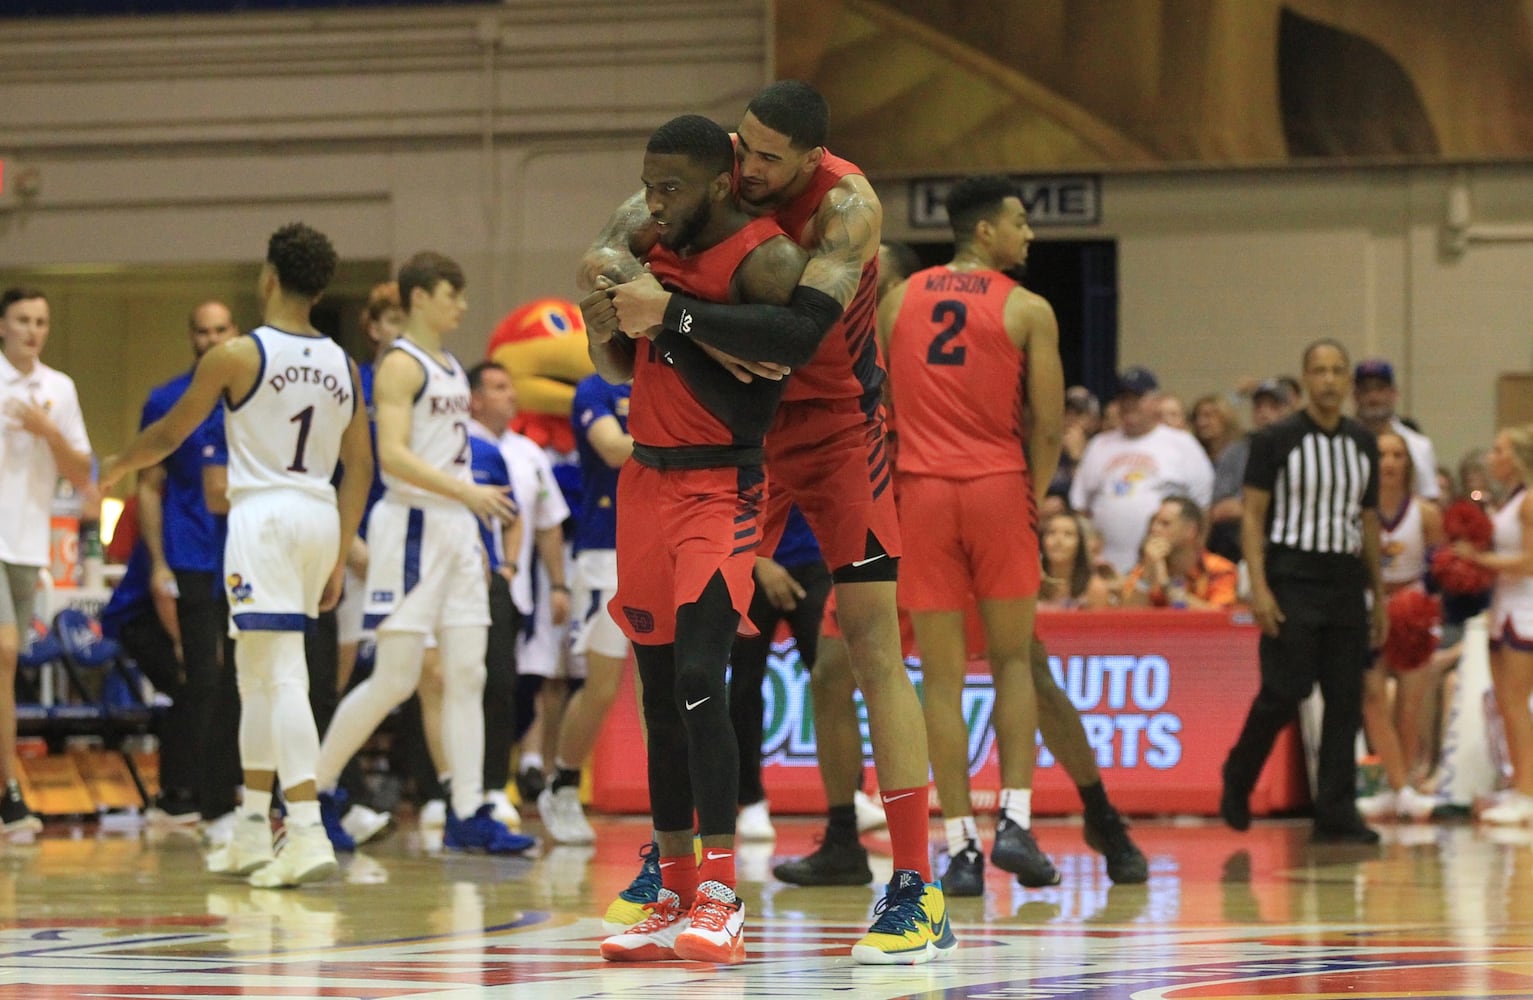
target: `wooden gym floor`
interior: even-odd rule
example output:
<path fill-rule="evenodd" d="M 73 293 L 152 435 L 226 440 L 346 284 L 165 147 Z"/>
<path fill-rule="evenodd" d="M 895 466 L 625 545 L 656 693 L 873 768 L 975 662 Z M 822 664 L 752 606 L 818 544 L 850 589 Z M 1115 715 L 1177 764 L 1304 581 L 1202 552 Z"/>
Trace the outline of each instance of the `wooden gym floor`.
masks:
<path fill-rule="evenodd" d="M 1145 886 L 1112 886 L 1072 821 L 1040 821 L 1037 834 L 1064 874 L 1060 887 L 1026 891 L 992 868 L 985 898 L 949 901 L 960 947 L 949 960 L 914 968 L 855 966 L 846 953 L 867 926 L 881 889 L 802 889 L 772 880 L 771 859 L 812 850 L 819 821 L 777 816 L 777 844 L 742 850 L 740 891 L 747 904 L 748 963 L 731 969 L 694 964 L 613 965 L 599 958 L 600 912 L 637 871 L 636 851 L 649 833 L 642 818 L 596 818 L 598 847 L 541 849 L 524 858 L 441 855 L 408 823 L 346 862 L 336 881 L 293 891 L 264 891 L 203 873 L 199 839 L 188 833 L 102 833 L 95 826 L 52 825 L 32 843 L 0 843 L 0 998 L 425 998 L 766 997 L 1135 998 L 1181 1000 L 1262 997 L 1533 997 L 1533 829 L 1496 833 L 1466 824 L 1387 826 L 1379 848 L 1309 847 L 1303 821 L 1260 821 L 1244 836 L 1205 820 L 1139 822 L 1133 832 L 1151 860 L 1151 880 Z M 871 833 L 875 877 L 888 877 L 887 839 Z"/>

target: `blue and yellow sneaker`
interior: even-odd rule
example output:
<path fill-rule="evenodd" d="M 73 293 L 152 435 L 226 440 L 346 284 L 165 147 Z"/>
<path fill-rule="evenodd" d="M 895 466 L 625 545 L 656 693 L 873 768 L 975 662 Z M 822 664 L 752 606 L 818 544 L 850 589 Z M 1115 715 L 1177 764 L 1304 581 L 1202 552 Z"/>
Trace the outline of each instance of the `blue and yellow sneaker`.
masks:
<path fill-rule="evenodd" d="M 947 954 L 957 947 L 957 940 L 952 932 L 946 909 L 942 887 L 939 882 L 925 883 L 916 871 L 896 870 L 885 897 L 875 908 L 876 919 L 869 932 L 852 949 L 852 958 L 860 964 L 922 964 Z"/>
<path fill-rule="evenodd" d="M 652 916 L 652 909 L 658 901 L 662 883 L 658 845 L 651 841 L 638 853 L 642 860 L 640 872 L 627 888 L 623 890 L 607 909 L 603 919 L 604 930 L 611 935 L 621 934 Z"/>

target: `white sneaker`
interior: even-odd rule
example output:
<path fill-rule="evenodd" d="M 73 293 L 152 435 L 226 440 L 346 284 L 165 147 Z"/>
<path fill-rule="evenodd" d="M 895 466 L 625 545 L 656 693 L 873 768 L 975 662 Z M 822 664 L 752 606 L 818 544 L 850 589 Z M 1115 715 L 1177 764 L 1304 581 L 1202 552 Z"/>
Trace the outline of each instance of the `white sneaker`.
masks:
<path fill-rule="evenodd" d="M 690 926 L 689 913 L 681 909 L 678 895 L 671 890 L 661 888 L 656 902 L 644 905 L 649 916 L 631 928 L 604 940 L 600 947 L 601 956 L 610 961 L 643 962 L 676 960 L 677 956 L 674 949 L 676 938 Z"/>
<path fill-rule="evenodd" d="M 334 874 L 338 867 L 333 848 L 322 824 L 299 826 L 290 823 L 285 830 L 285 843 L 273 862 L 253 872 L 249 879 L 251 886 L 258 888 L 279 888 L 296 886 L 325 879 Z"/>
<path fill-rule="evenodd" d="M 205 821 L 202 825 L 201 834 L 204 844 L 211 848 L 219 848 L 227 846 L 232 840 L 238 819 L 238 810 L 233 810 L 211 820 Z"/>
<path fill-rule="evenodd" d="M 1364 819 L 1375 820 L 1395 817 L 1397 807 L 1397 794 L 1392 790 L 1386 789 L 1374 794 L 1357 799 L 1356 806 L 1359 813 Z"/>
<path fill-rule="evenodd" d="M 1513 791 L 1495 805 L 1482 811 L 1479 815 L 1480 822 L 1502 825 L 1518 825 L 1533 820 L 1533 799 Z"/>
<path fill-rule="evenodd" d="M 887 826 L 887 820 L 884 809 L 880 803 L 859 789 L 854 795 L 854 804 L 859 834 Z"/>
<path fill-rule="evenodd" d="M 775 841 L 775 829 L 771 823 L 768 802 L 764 799 L 742 807 L 738 814 L 736 824 L 736 834 L 741 840 L 751 842 Z"/>
<path fill-rule="evenodd" d="M 419 812 L 418 825 L 423 829 L 440 831 L 446 828 L 446 805 L 444 800 L 434 799 L 425 803 Z"/>
<path fill-rule="evenodd" d="M 743 930 L 744 912 L 743 903 L 733 891 L 721 882 L 709 880 L 698 887 L 694 904 L 689 914 L 690 927 L 676 936 L 674 947 L 677 958 L 688 961 L 700 961 L 718 964 L 741 964 L 746 958 Z"/>
<path fill-rule="evenodd" d="M 1395 794 L 1395 812 L 1398 817 L 1412 821 L 1419 822 L 1430 819 L 1439 803 L 1435 797 L 1424 794 L 1408 785 Z"/>
<path fill-rule="evenodd" d="M 503 789 L 487 792 L 484 799 L 492 805 L 492 817 L 514 831 L 520 832 L 522 822 L 521 817 L 514 804 L 510 802 L 508 794 Z"/>
<path fill-rule="evenodd" d="M 576 786 L 566 786 L 556 792 L 550 787 L 543 790 L 538 797 L 538 807 L 539 815 L 550 838 L 559 844 L 591 844 L 596 841 L 594 830 L 586 819 Z"/>
<path fill-rule="evenodd" d="M 272 832 L 269 820 L 261 816 L 252 815 L 239 818 L 230 824 L 232 829 L 225 846 L 214 849 L 207 858 L 207 870 L 212 873 L 246 876 L 271 863 L 274 859 Z"/>
<path fill-rule="evenodd" d="M 387 828 L 393 820 L 390 813 L 376 811 L 364 805 L 354 803 L 341 819 L 341 825 L 357 846 L 369 841 Z"/>

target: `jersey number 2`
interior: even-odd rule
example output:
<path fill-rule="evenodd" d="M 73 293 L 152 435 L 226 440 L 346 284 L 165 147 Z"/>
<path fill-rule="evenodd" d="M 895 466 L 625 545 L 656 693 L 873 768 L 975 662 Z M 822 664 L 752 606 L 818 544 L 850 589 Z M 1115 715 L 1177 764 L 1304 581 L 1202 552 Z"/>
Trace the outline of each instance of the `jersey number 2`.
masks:
<path fill-rule="evenodd" d="M 314 413 L 314 406 L 308 406 L 290 419 L 290 423 L 297 423 L 299 426 L 293 462 L 286 470 L 298 473 L 307 473 L 305 462 L 305 451 L 311 429 Z"/>
<path fill-rule="evenodd" d="M 954 300 L 939 300 L 932 309 L 932 322 L 943 326 L 930 343 L 927 354 L 928 365 L 961 366 L 966 363 L 966 347 L 962 345 L 952 346 L 952 341 L 961 334 L 966 324 L 967 308 L 965 302 Z"/>

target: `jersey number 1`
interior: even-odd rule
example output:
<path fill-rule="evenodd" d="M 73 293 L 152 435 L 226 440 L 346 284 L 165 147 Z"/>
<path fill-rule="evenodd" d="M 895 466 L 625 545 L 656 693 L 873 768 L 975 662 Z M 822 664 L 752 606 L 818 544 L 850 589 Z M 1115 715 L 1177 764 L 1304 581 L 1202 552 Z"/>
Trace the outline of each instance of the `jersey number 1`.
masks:
<path fill-rule="evenodd" d="M 961 366 L 966 363 L 966 347 L 962 345 L 952 346 L 952 341 L 962 333 L 967 321 L 967 307 L 964 302 L 956 300 L 939 300 L 932 309 L 932 322 L 943 326 L 930 343 L 927 354 L 928 365 Z"/>
<path fill-rule="evenodd" d="M 299 426 L 294 458 L 287 470 L 297 473 L 308 473 L 305 463 L 305 451 L 311 429 L 314 413 L 314 406 L 308 406 L 290 419 L 290 423 L 297 423 Z"/>

